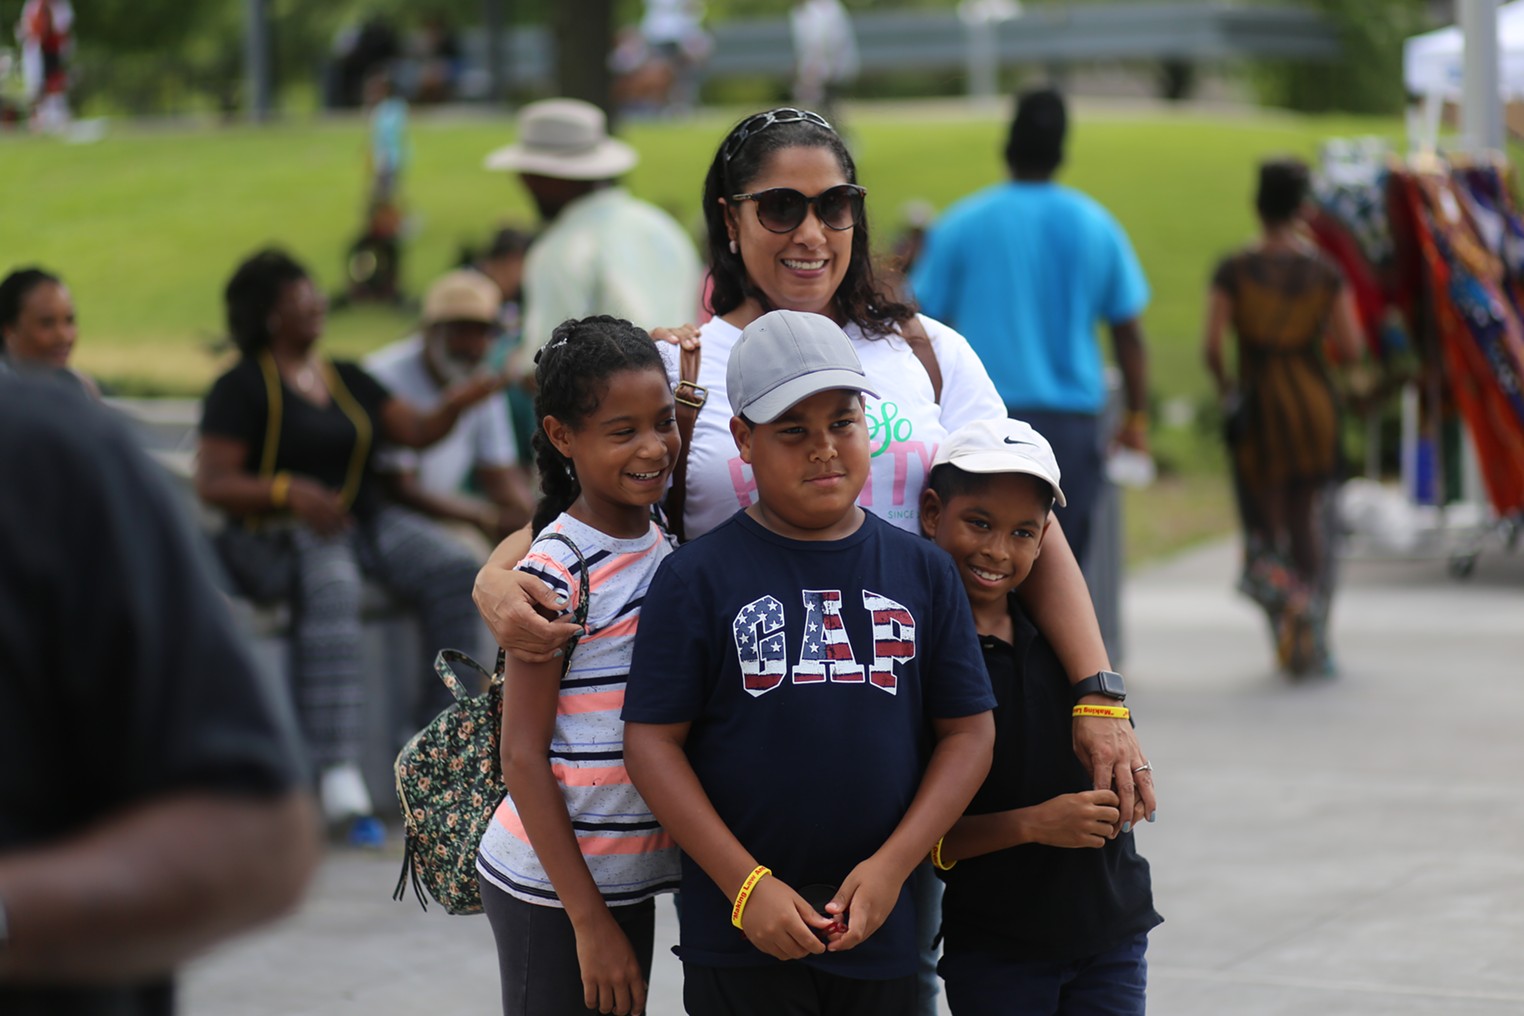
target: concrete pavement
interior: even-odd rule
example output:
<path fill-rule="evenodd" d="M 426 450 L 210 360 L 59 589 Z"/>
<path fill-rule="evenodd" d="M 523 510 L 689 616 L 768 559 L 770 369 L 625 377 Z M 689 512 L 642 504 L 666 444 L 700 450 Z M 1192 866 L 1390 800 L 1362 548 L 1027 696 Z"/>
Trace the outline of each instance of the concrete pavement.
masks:
<path fill-rule="evenodd" d="M 1132 575 L 1124 591 L 1129 683 L 1142 744 L 1156 765 L 1162 801 L 1156 823 L 1140 829 L 1139 846 L 1152 863 L 1157 904 L 1167 920 L 1151 940 L 1150 1007 L 1170 1016 L 1400 1014 L 1495 1016 L 1524 1012 L 1524 700 L 1524 555 L 1484 555 L 1469 581 L 1448 579 L 1442 562 L 1349 562 L 1335 609 L 1334 644 L 1343 668 L 1339 680 L 1292 685 L 1274 673 L 1267 632 L 1256 609 L 1231 591 L 1237 547 L 1223 541 Z M 483 1013 L 498 1012 L 496 959 L 485 918 L 454 918 L 389 899 L 401 854 L 333 853 L 299 914 L 198 961 L 182 977 L 182 1010 L 194 1016 Z M 650 1013 L 680 1013 L 680 968 L 664 947 L 676 939 L 671 907 L 662 903 Z"/>

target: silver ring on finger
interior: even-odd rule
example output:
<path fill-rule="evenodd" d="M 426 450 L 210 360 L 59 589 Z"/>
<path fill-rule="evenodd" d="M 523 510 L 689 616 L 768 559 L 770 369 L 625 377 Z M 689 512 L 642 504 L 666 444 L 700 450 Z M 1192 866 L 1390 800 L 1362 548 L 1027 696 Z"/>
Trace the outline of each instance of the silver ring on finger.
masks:
<path fill-rule="evenodd" d="M 1135 774 L 1146 771 L 1150 772 L 1154 771 L 1151 762 L 1146 762 L 1142 765 L 1131 770 Z"/>

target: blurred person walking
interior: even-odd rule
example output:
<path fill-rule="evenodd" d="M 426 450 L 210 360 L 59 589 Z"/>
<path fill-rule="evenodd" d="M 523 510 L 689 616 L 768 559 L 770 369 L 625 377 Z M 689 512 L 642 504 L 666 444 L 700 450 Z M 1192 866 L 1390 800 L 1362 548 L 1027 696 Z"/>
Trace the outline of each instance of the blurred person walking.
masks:
<path fill-rule="evenodd" d="M 69 365 L 78 337 L 77 316 L 70 291 L 59 276 L 35 266 L 15 270 L 0 281 L 0 364 L 19 374 L 31 371 L 51 372 L 79 386 L 93 397 L 99 398 L 99 388 L 94 380 Z"/>
<path fill-rule="evenodd" d="M 836 104 L 843 87 L 856 80 L 859 70 L 858 51 L 849 13 L 839 0 L 797 0 L 790 12 L 790 25 L 796 67 L 793 88 L 793 99 L 804 107 L 818 110 L 834 122 L 838 120 Z"/>
<path fill-rule="evenodd" d="M 1086 561 L 1092 516 L 1104 474 L 1104 449 L 1109 442 L 1147 452 L 1146 350 L 1139 318 L 1149 299 L 1149 288 L 1126 232 L 1096 200 L 1053 180 L 1063 162 L 1068 120 L 1064 98 L 1054 89 L 1038 89 L 1019 97 L 1004 156 L 1012 179 L 977 192 L 951 207 L 930 231 L 910 281 L 923 310 L 962 331 L 985 364 L 1011 416 L 1026 421 L 1050 439 L 1064 474 L 1067 505 L 1056 511 L 1078 560 Z M 1094 328 L 1106 323 L 1123 381 L 1126 413 L 1115 436 L 1100 433 L 1107 388 Z"/>
<path fill-rule="evenodd" d="M 517 451 L 506 399 L 493 397 L 465 410 L 447 436 L 423 450 L 384 445 L 376 465 L 398 503 L 440 521 L 483 562 L 497 542 L 529 521 L 533 500 Z M 487 358 L 502 299 L 497 284 L 479 272 L 460 268 L 439 278 L 426 293 L 421 321 L 422 331 L 367 356 L 363 366 L 388 389 L 424 412 L 436 409 L 454 384 L 492 373 Z"/>
<path fill-rule="evenodd" d="M 55 132 L 67 126 L 71 116 L 68 101 L 70 71 L 68 64 L 74 49 L 74 13 L 69 0 L 27 0 L 22 9 L 16 32 L 21 47 L 23 80 L 27 99 L 31 106 L 33 129 L 44 132 Z"/>
<path fill-rule="evenodd" d="M 1279 664 L 1294 675 L 1335 672 L 1327 641 L 1328 613 L 1333 590 L 1334 528 L 1325 520 L 1343 464 L 1340 443 L 1341 409 L 1328 361 L 1351 362 L 1360 358 L 1361 336 L 1352 293 L 1337 266 L 1321 253 L 1302 227 L 1309 191 L 1308 166 L 1293 158 L 1261 163 L 1255 204 L 1262 228 L 1259 239 L 1219 262 L 1210 283 L 1204 332 L 1204 358 L 1223 403 L 1244 532 L 1244 565 L 1238 588 L 1266 609 L 1275 637 Z M 1230 376 L 1224 355 L 1225 334 L 1230 326 L 1236 337 L 1236 372 Z"/>
<path fill-rule="evenodd" d="M 689 321 L 697 311 L 701 274 L 693 243 L 680 225 L 658 207 L 636 198 L 615 182 L 638 163 L 638 155 L 629 145 L 607 135 L 606 115 L 594 105 L 575 99 L 552 99 L 526 105 L 519 114 L 519 141 L 491 152 L 484 161 L 487 170 L 516 172 L 539 210 L 545 227 L 531 246 L 524 268 L 524 337 L 512 365 L 520 376 L 532 374 L 533 357 L 561 322 L 605 313 L 648 329 Z"/>
<path fill-rule="evenodd" d="M 698 105 L 699 71 L 712 52 L 713 41 L 702 26 L 705 10 L 704 0 L 644 0 L 644 11 L 640 24 L 640 33 L 654 55 L 670 67 L 671 75 L 666 92 L 664 107 L 666 112 L 680 115 L 689 113 Z"/>
<path fill-rule="evenodd" d="M 363 684 L 360 672 L 362 581 L 375 578 L 419 611 L 428 659 L 441 647 L 480 652 L 484 635 L 469 594 L 477 562 L 424 517 L 390 502 L 375 477 L 373 461 L 379 441 L 421 449 L 444 437 L 466 410 L 499 389 L 497 377 L 473 377 L 454 384 L 427 413 L 394 395 L 356 364 L 329 360 L 319 352 L 327 306 L 303 267 L 278 250 L 264 250 L 243 261 L 226 285 L 227 324 L 242 357 L 212 385 L 204 403 L 195 480 L 200 499 L 230 516 L 219 537 L 219 549 L 242 592 L 258 601 L 284 600 L 290 605 L 296 706 L 318 776 L 320 801 L 329 824 L 356 845 L 376 845 L 384 836 L 359 769 Z M 417 671 L 426 689 L 413 720 L 420 726 L 453 699 L 424 660 Z"/>
<path fill-rule="evenodd" d="M 175 1010 L 173 969 L 210 946 L 289 911 L 299 899 L 317 860 L 317 823 L 300 762 L 300 744 L 286 693 L 255 667 L 162 476 L 109 414 L 54 377 L 0 377 L 0 488 L 12 493 L 0 499 L 0 774 L 0 1011 L 9 1016 L 165 1016 Z"/>

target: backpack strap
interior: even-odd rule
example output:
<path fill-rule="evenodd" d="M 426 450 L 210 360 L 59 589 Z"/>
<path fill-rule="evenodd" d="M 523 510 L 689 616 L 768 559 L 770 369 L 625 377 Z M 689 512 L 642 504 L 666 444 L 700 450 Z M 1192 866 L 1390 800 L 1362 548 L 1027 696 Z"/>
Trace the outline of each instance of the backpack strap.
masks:
<path fill-rule="evenodd" d="M 914 315 L 900 325 L 900 333 L 920 362 L 931 380 L 935 402 L 940 405 L 943 381 L 942 374 L 930 337 L 918 315 Z"/>
<path fill-rule="evenodd" d="M 557 541 L 569 546 L 576 557 L 579 589 L 577 604 L 573 611 L 573 619 L 580 625 L 586 625 L 590 604 L 590 580 L 585 558 L 576 543 L 564 534 L 556 532 L 543 532 L 535 539 L 530 548 L 542 541 Z M 581 635 L 573 633 L 563 650 L 562 661 L 562 675 L 564 676 L 569 666 L 573 651 Z M 500 682 L 505 672 L 506 652 L 499 646 L 493 679 Z"/>
<path fill-rule="evenodd" d="M 701 348 L 688 349 L 680 347 L 680 379 L 674 387 L 675 413 L 681 446 L 672 474 L 670 488 L 664 504 L 669 531 L 681 542 L 685 539 L 684 512 L 686 497 L 686 475 L 693 434 L 697 416 L 707 400 L 707 389 L 696 384 L 701 361 Z"/>

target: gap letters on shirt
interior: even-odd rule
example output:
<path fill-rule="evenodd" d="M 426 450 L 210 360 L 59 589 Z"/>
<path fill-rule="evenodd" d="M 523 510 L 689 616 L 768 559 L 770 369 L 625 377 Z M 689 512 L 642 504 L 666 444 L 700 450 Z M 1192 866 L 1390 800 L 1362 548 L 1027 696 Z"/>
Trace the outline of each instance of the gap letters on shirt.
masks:
<path fill-rule="evenodd" d="M 870 685 L 893 696 L 899 685 L 894 664 L 910 662 L 916 655 L 916 621 L 908 609 L 890 597 L 865 589 L 861 590 L 861 605 L 850 608 L 865 610 L 871 617 L 873 641 L 871 663 L 859 663 L 843 623 L 844 597 L 840 589 L 801 590 L 802 606 L 789 611 L 779 599 L 769 594 L 751 601 L 738 610 L 731 627 L 746 692 L 755 698 L 779 688 L 787 677 L 796 685 L 831 683 Z M 791 657 L 788 647 L 791 641 L 798 649 Z"/>

